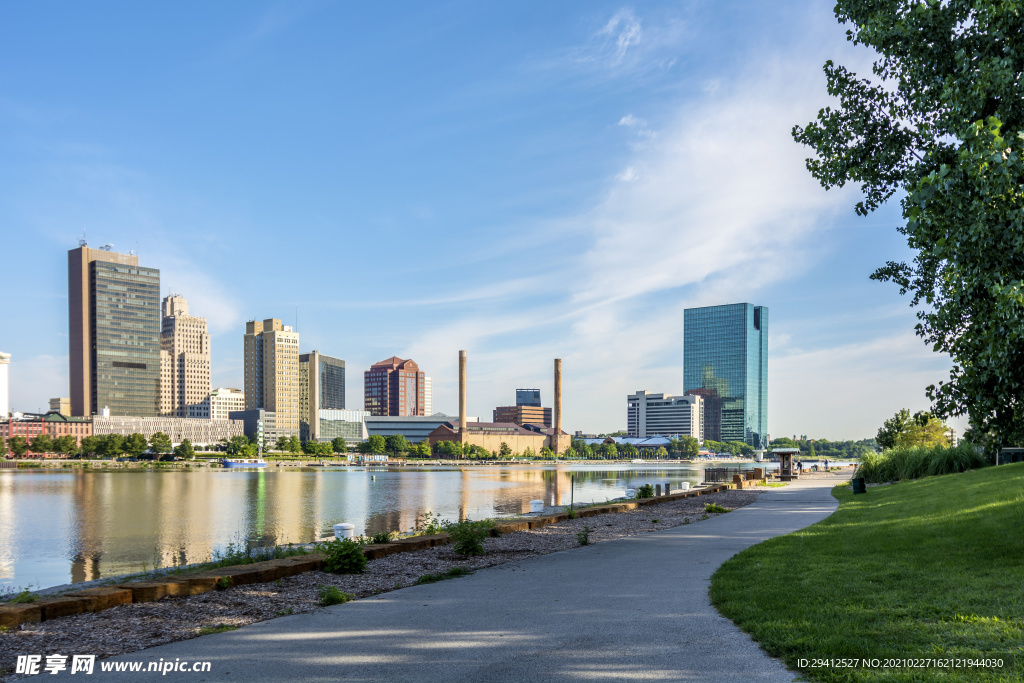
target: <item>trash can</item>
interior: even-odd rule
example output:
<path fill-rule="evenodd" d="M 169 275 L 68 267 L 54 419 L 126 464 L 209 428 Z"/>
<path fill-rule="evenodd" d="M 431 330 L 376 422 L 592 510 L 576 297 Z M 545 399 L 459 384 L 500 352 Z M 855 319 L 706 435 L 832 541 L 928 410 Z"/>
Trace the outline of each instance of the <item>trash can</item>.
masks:
<path fill-rule="evenodd" d="M 853 494 L 859 494 L 866 493 L 866 488 L 865 479 L 862 477 L 856 477 L 851 480 L 851 486 Z"/>
<path fill-rule="evenodd" d="M 352 539 L 354 536 L 354 525 L 347 523 L 340 523 L 333 526 L 335 537 L 337 539 Z"/>
<path fill-rule="evenodd" d="M 530 513 L 538 513 L 543 512 L 544 506 L 544 502 L 541 500 L 530 500 Z"/>

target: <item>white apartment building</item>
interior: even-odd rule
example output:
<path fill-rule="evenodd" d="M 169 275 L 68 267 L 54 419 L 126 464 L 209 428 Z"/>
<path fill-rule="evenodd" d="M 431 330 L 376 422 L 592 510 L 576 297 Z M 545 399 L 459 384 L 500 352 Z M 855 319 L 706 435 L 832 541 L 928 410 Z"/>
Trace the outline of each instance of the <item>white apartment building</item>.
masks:
<path fill-rule="evenodd" d="M 222 388 L 213 389 L 204 402 L 204 409 L 210 420 L 228 420 L 230 412 L 245 410 L 245 393 L 237 388 Z"/>
<path fill-rule="evenodd" d="M 187 439 L 194 445 L 207 445 L 220 443 L 222 439 L 229 440 L 234 436 L 244 435 L 244 422 L 240 420 L 217 420 L 161 417 L 128 417 L 103 415 L 101 410 L 101 414 L 93 417 L 93 435 L 119 434 L 125 437 L 136 432 L 148 439 L 158 432 L 166 434 L 175 445 Z"/>
<path fill-rule="evenodd" d="M 0 419 L 6 419 L 10 412 L 9 379 L 9 368 L 11 357 L 9 353 L 0 352 Z"/>
<path fill-rule="evenodd" d="M 424 416 L 429 416 L 433 415 L 432 388 L 432 379 L 429 377 L 424 377 Z"/>
<path fill-rule="evenodd" d="M 641 390 L 627 397 L 627 430 L 630 436 L 642 438 L 657 436 L 667 437 L 692 436 L 702 444 L 704 440 L 704 399 L 698 395 L 675 396 L 668 394 L 655 394 Z"/>

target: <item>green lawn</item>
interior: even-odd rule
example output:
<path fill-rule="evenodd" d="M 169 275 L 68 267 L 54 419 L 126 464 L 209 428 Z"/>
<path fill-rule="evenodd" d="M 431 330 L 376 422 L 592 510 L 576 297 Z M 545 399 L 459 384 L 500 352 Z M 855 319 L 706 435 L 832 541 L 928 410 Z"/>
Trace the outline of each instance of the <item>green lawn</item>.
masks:
<path fill-rule="evenodd" d="M 1022 463 L 869 488 L 867 494 L 853 496 L 848 487 L 836 487 L 840 510 L 822 522 L 787 536 L 775 538 L 748 549 L 726 562 L 712 577 L 711 598 L 719 610 L 760 643 L 765 650 L 814 681 L 1019 681 L 1024 673 L 1024 467 Z M 812 668 L 799 661 L 825 658 L 920 658 L 1003 659 L 1003 668 Z"/>

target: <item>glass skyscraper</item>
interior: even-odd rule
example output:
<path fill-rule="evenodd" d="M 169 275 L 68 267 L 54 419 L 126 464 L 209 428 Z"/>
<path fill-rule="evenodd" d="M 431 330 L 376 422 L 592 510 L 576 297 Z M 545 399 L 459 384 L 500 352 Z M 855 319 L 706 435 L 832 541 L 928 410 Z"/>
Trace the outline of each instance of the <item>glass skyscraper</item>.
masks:
<path fill-rule="evenodd" d="M 767 448 L 767 368 L 768 308 L 745 303 L 688 309 L 684 310 L 684 393 L 702 395 L 705 403 L 704 438 L 717 441 L 742 441 L 758 449 Z"/>

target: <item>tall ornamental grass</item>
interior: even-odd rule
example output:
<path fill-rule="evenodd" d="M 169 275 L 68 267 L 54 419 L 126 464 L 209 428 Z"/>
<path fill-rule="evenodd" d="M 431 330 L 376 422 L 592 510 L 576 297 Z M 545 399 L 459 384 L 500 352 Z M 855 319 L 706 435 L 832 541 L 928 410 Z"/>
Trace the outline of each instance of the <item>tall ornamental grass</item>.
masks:
<path fill-rule="evenodd" d="M 989 461 L 973 446 L 965 443 L 953 448 L 939 446 L 897 447 L 880 454 L 875 453 L 865 454 L 857 471 L 857 476 L 864 477 L 865 481 L 871 483 L 882 483 L 891 481 L 915 479 L 922 477 L 962 472 L 987 466 Z"/>

